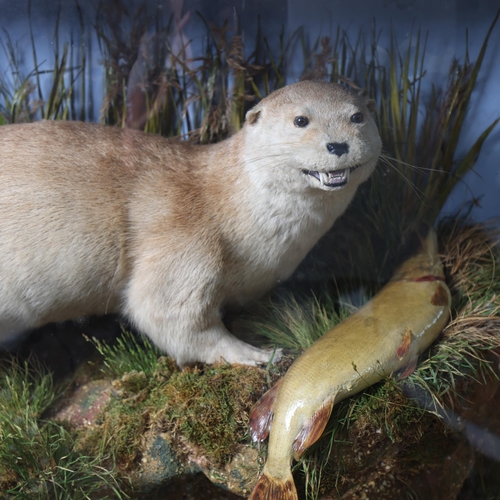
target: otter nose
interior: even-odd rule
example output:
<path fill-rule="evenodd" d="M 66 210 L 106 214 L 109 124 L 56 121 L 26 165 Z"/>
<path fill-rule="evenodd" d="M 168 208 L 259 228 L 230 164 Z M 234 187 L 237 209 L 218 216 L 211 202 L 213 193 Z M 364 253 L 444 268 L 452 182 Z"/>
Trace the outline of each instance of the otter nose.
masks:
<path fill-rule="evenodd" d="M 326 146 L 328 150 L 331 154 L 334 154 L 340 157 L 343 155 L 348 153 L 349 147 L 347 143 L 328 143 Z"/>

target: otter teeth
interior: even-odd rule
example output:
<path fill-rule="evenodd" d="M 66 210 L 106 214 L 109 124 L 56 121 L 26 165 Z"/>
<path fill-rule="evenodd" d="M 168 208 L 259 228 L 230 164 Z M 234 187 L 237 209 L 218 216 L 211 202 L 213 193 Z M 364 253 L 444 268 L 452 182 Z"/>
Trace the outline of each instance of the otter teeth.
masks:
<path fill-rule="evenodd" d="M 349 180 L 350 176 L 350 169 L 345 169 L 338 171 L 320 172 L 320 181 L 323 186 L 337 186 L 346 184 Z"/>
<path fill-rule="evenodd" d="M 325 172 L 307 170 L 303 172 L 314 177 L 319 180 L 322 186 L 329 187 L 342 187 L 348 183 L 350 178 L 350 172 L 358 166 L 354 167 L 348 168 L 341 170 L 336 170 Z"/>

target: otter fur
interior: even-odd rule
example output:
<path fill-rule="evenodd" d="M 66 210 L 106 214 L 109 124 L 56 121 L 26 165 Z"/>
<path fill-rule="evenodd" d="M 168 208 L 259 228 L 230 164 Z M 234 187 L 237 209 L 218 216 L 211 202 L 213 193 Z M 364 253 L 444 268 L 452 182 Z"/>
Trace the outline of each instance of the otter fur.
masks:
<path fill-rule="evenodd" d="M 288 278 L 316 242 L 344 212 L 359 185 L 372 174 L 381 150 L 381 142 L 373 119 L 374 103 L 334 83 L 303 81 L 274 92 L 251 109 L 240 132 L 217 144 L 199 146 L 146 133 L 89 123 L 48 121 L 0 126 L 0 342 L 17 336 L 22 332 L 51 322 L 109 313 L 122 314 L 161 349 L 175 357 L 180 366 L 196 362 L 267 363 L 273 352 L 251 346 L 230 334 L 221 320 L 221 310 L 251 300 Z"/>

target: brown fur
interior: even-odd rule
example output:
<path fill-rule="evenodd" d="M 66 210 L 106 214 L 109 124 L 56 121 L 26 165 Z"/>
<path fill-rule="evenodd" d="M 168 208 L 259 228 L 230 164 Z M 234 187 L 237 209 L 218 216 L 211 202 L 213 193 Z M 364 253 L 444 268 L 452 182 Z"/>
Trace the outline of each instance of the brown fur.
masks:
<path fill-rule="evenodd" d="M 0 340 L 49 322 L 117 311 L 127 317 L 162 349 L 174 356 L 179 363 L 228 361 L 251 364 L 267 361 L 272 353 L 252 347 L 230 335 L 221 322 L 220 309 L 256 297 L 290 275 L 309 250 L 346 208 L 359 184 L 371 174 L 380 152 L 380 140 L 370 113 L 374 104 L 329 83 L 301 82 L 276 92 L 249 111 L 244 129 L 223 143 L 199 147 L 135 131 L 75 122 L 44 122 L 0 127 Z M 345 187 L 330 189 L 302 170 L 329 171 L 358 166 Z M 327 142 L 348 142 L 349 153 L 337 157 L 326 150 Z M 295 116 L 307 116 L 311 122 L 305 129 L 294 126 Z M 349 117 L 358 112 L 365 114 L 365 123 L 353 124 Z"/>

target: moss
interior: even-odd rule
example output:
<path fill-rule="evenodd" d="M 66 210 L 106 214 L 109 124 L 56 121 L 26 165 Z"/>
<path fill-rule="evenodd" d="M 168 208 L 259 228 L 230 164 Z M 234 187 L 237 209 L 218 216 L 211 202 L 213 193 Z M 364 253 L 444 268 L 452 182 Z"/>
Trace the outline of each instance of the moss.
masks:
<path fill-rule="evenodd" d="M 141 447 L 141 439 L 147 427 L 148 422 L 145 403 L 135 401 L 131 406 L 126 399 L 114 398 L 104 408 L 100 419 L 92 426 L 88 428 L 82 428 L 77 431 L 77 449 L 83 453 L 96 456 L 102 456 L 108 454 L 114 457 L 119 468 L 125 471 L 131 470 L 138 460 Z"/>
<path fill-rule="evenodd" d="M 126 471 L 131 470 L 140 458 L 142 439 L 144 434 L 150 425 L 150 413 L 163 406 L 165 398 L 158 393 L 157 388 L 165 385 L 170 378 L 175 368 L 175 362 L 170 358 L 161 357 L 156 360 L 156 369 L 149 377 L 142 371 L 133 370 L 112 381 L 113 388 L 112 397 L 104 408 L 94 426 L 78 429 L 78 448 L 87 454 L 98 455 L 105 453 L 111 453 L 115 458 L 120 468 Z M 116 350 L 111 351 L 107 345 L 100 343 L 101 352 L 110 352 L 113 357 L 117 354 Z M 110 369 L 113 365 L 108 362 L 106 366 Z M 125 346 L 123 342 L 116 345 Z"/>
<path fill-rule="evenodd" d="M 181 439 L 199 448 L 208 458 L 220 463 L 230 459 L 237 444 L 245 440 L 248 426 L 248 416 L 251 408 L 266 388 L 266 372 L 259 368 L 223 365 L 202 368 L 196 367 L 177 370 L 171 358 L 161 357 L 154 372 L 149 376 L 134 370 L 113 381 L 114 396 L 103 410 L 98 425 L 80 431 L 79 448 L 89 454 L 99 454 L 106 450 L 115 456 L 120 467 L 130 471 L 140 458 L 143 435 L 150 429 L 160 432 L 169 431 L 175 439 Z"/>
<path fill-rule="evenodd" d="M 165 387 L 162 393 L 166 399 L 166 406 L 157 416 L 163 428 L 173 433 L 174 437 L 181 434 L 192 443 L 201 447 L 207 455 L 220 463 L 231 459 L 236 445 L 246 438 L 248 430 L 248 416 L 251 408 L 260 396 L 265 384 L 265 373 L 262 369 L 248 367 L 223 365 L 216 367 L 208 367 L 204 370 L 196 369 L 187 369 L 173 376 L 170 384 Z"/>

